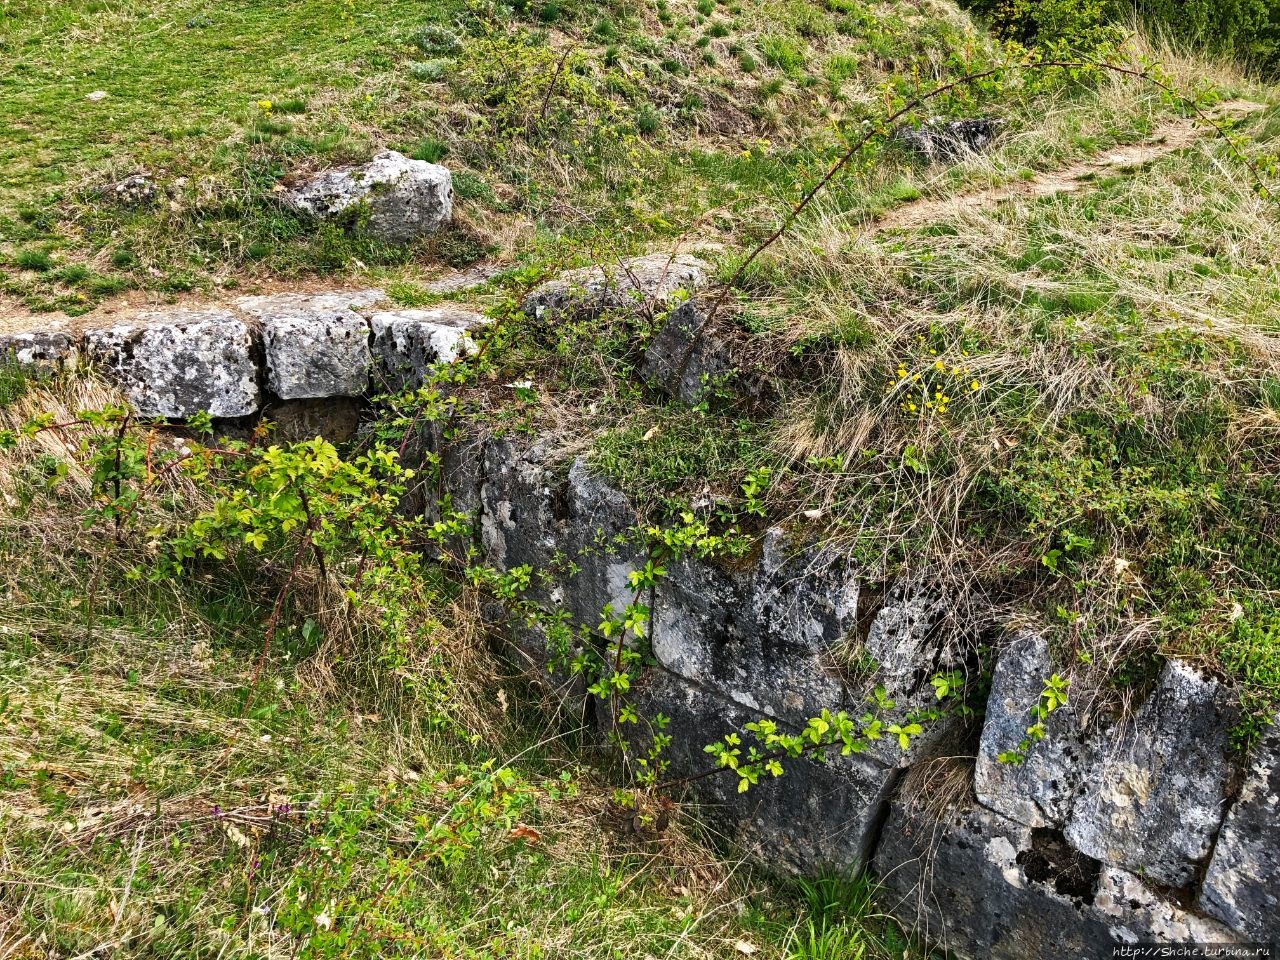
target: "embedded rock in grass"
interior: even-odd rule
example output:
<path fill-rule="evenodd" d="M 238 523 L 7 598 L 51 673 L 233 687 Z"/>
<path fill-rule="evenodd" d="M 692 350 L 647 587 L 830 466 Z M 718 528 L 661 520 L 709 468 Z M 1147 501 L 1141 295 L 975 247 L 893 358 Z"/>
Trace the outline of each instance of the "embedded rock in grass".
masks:
<path fill-rule="evenodd" d="M 999 132 L 1000 121 L 989 118 L 976 118 L 954 121 L 928 120 L 918 127 L 906 126 L 899 127 L 894 134 L 894 139 L 906 146 L 927 162 L 952 161 L 962 159 L 969 154 L 981 152 L 993 142 Z"/>
<path fill-rule="evenodd" d="M 975 773 L 975 789 L 978 800 L 985 806 L 1028 827 L 1063 827 L 1076 792 L 1082 787 L 1086 762 L 1092 757 L 1081 728 L 1081 719 L 1072 704 L 1057 708 L 1045 722 L 1046 734 L 1042 740 L 1032 742 L 1021 763 L 1001 761 L 1000 755 L 1016 752 L 1034 721 L 1030 711 L 1039 704 L 1046 680 L 1058 670 L 1050 658 L 1047 640 L 1033 631 L 1019 632 L 999 657 L 993 675 Z"/>
<path fill-rule="evenodd" d="M 1233 719 L 1226 690 L 1185 663 L 1171 660 L 1165 667 L 1159 685 L 1133 719 L 1100 744 L 1085 780 L 1085 791 L 1077 798 L 1064 833 L 1077 849 L 1108 864 L 1140 872 L 1159 883 L 1181 888 L 1192 882 L 1207 859 L 1224 816 L 1232 773 L 1230 735 Z"/>
<path fill-rule="evenodd" d="M 1029 828 L 962 799 L 946 800 L 938 786 L 912 774 L 904 782 L 882 834 L 875 862 L 887 911 L 956 957 L 1016 960 L 1029 957 L 1111 959 L 1116 943 L 1155 942 L 1164 943 L 1233 942 L 1233 935 L 1217 923 L 1187 913 L 1124 870 L 1107 867 L 1071 848 L 1057 831 Z"/>
<path fill-rule="evenodd" d="M 781 777 L 764 776 L 746 792 L 739 792 L 737 775 L 725 769 L 709 774 L 716 762 L 703 748 L 732 732 L 752 743 L 743 725 L 759 718 L 760 713 L 662 670 L 649 670 L 628 693 L 642 719 L 623 731 L 642 752 L 653 732 L 649 725 L 659 713 L 669 719 L 664 732 L 672 737 L 664 757 L 669 763 L 663 778 L 695 777 L 689 787 L 701 802 L 702 814 L 745 855 L 776 870 L 814 876 L 828 872 L 855 874 L 868 864 L 897 772 L 866 756 L 830 754 L 824 763 L 807 758 L 782 760 L 784 771 Z M 781 728 L 796 733 L 796 728 L 782 723 Z"/>
<path fill-rule="evenodd" d="M 1204 911 L 1221 920 L 1244 937 L 1256 941 L 1280 943 L 1280 716 L 1276 716 L 1267 734 L 1251 753 L 1248 772 L 1239 796 L 1220 832 L 1201 890 L 1199 902 Z"/>
<path fill-rule="evenodd" d="M 372 357 L 369 344 L 369 327 L 366 320 L 343 303 L 343 296 L 336 294 L 310 295 L 285 294 L 243 298 L 237 304 L 241 310 L 256 317 L 261 324 L 267 369 L 268 388 L 283 400 L 360 396 L 368 389 Z"/>
<path fill-rule="evenodd" d="M 71 335 L 60 331 L 30 331 L 5 334 L 0 333 L 0 364 L 7 362 L 11 357 L 19 366 L 49 372 L 75 369 L 79 359 L 78 340 Z"/>
<path fill-rule="evenodd" d="M 408 158 L 394 151 L 382 151 L 367 164 L 327 171 L 319 174 L 303 186 L 283 193 L 283 201 L 287 206 L 322 220 L 339 220 L 384 242 L 404 244 L 440 229 L 452 219 L 453 191 L 450 171 L 442 166 Z"/>
<path fill-rule="evenodd" d="M 251 415 L 259 409 L 260 395 L 253 340 L 247 324 L 230 312 L 219 310 L 175 310 L 163 313 L 144 314 L 109 328 L 85 331 L 85 354 L 122 390 L 135 412 L 141 416 L 183 418 L 202 412 L 226 419 Z"/>
<path fill-rule="evenodd" d="M 560 526 L 558 514 L 562 499 L 560 484 L 551 469 L 553 449 L 551 440 L 536 442 L 529 446 L 520 446 L 509 440 L 493 439 L 484 446 L 481 494 L 480 538 L 486 564 L 498 570 L 507 571 L 527 565 L 536 573 L 544 576 L 551 570 L 557 549 Z M 539 600 L 544 599 L 550 588 L 540 576 L 528 595 Z"/>
<path fill-rule="evenodd" d="M 434 365 L 449 363 L 476 349 L 472 333 L 490 322 L 486 317 L 475 312 L 448 307 L 429 309 L 409 309 L 375 313 L 370 320 L 374 337 L 373 351 L 377 362 L 378 387 L 392 391 L 418 388 L 424 383 Z"/>
<path fill-rule="evenodd" d="M 134 174 L 102 190 L 102 198 L 131 209 L 151 205 L 158 199 L 159 191 L 154 181 L 148 176 L 141 174 Z"/>
<path fill-rule="evenodd" d="M 710 267 L 698 258 L 688 255 L 655 254 L 609 264 L 568 271 L 536 288 L 523 302 L 523 311 L 531 317 L 568 315 L 577 318 L 591 318 L 611 309 L 634 310 L 660 310 L 672 305 L 678 292 L 693 293 L 704 284 Z"/>
<path fill-rule="evenodd" d="M 259 318 L 271 312 L 297 313 L 342 311 L 347 310 L 363 314 L 370 308 L 387 299 L 385 291 L 379 288 L 349 289 L 302 293 L 284 293 L 244 296 L 235 301 L 236 308 Z"/>
<path fill-rule="evenodd" d="M 666 394 L 687 403 L 696 402 L 706 389 L 731 372 L 732 364 L 727 345 L 711 338 L 706 330 L 706 316 L 697 300 L 689 300 L 672 310 L 662 328 L 649 346 L 640 369 L 641 375 Z"/>

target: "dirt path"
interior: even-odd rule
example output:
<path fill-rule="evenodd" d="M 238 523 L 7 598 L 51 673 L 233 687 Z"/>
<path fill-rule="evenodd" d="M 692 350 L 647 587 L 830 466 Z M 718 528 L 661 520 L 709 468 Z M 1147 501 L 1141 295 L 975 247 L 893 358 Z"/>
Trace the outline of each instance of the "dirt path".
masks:
<path fill-rule="evenodd" d="M 953 219 L 967 211 L 993 206 L 1012 199 L 1025 198 L 1030 199 L 1075 192 L 1087 186 L 1089 181 L 1100 174 L 1112 173 L 1145 165 L 1214 135 L 1212 130 L 1187 119 L 1179 119 L 1165 123 L 1144 143 L 1118 147 L 1107 153 L 1065 168 L 1041 173 L 1033 178 L 945 198 L 916 200 L 899 206 L 864 228 L 863 235 L 873 235 L 890 230 L 911 229 Z M 1215 110 L 1215 116 L 1237 118 L 1265 109 L 1266 105 L 1236 99 L 1222 104 Z"/>

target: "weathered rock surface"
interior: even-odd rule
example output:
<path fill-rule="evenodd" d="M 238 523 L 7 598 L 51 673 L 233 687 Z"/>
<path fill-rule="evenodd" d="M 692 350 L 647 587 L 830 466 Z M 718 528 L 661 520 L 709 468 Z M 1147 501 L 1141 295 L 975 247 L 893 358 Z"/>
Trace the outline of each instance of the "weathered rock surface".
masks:
<path fill-rule="evenodd" d="M 378 364 L 377 377 L 380 387 L 396 390 L 420 387 L 434 365 L 453 361 L 477 348 L 471 334 L 490 322 L 482 314 L 450 307 L 428 309 L 407 309 L 374 313 L 370 321 L 374 334 L 373 351 Z"/>
<path fill-rule="evenodd" d="M 453 201 L 452 179 L 449 170 L 442 166 L 410 159 L 394 151 L 382 151 L 367 164 L 322 172 L 304 185 L 282 195 L 286 205 L 322 220 L 339 219 L 385 242 L 402 244 L 437 231 L 451 221 Z"/>
<path fill-rule="evenodd" d="M 227 310 L 177 311 L 147 315 L 106 329 L 85 331 L 85 354 L 123 391 L 134 410 L 142 416 L 182 418 L 204 411 L 215 417 L 233 418 L 251 415 L 259 409 L 260 393 L 249 325 Z"/>
<path fill-rule="evenodd" d="M 968 154 L 981 152 L 993 142 L 1000 129 L 1000 122 L 986 117 L 951 121 L 929 120 L 917 127 L 903 126 L 895 132 L 895 139 L 914 152 L 927 162 L 948 162 L 961 159 Z"/>
<path fill-rule="evenodd" d="M 367 392 L 372 361 L 369 326 L 363 317 L 329 297 L 282 296 L 247 298 L 240 303 L 242 309 L 257 316 L 261 325 L 269 390 L 284 400 L 329 397 L 355 397 Z"/>
<path fill-rule="evenodd" d="M 702 260 L 689 255 L 654 254 L 611 264 L 568 271 L 536 288 L 524 301 L 523 308 L 527 315 L 540 318 L 566 315 L 581 318 L 592 317 L 610 309 L 645 310 L 663 309 L 671 305 L 680 291 L 692 294 L 704 284 L 709 268 Z"/>
<path fill-rule="evenodd" d="M 485 445 L 481 494 L 481 542 L 486 563 L 497 569 L 506 570 L 527 565 L 545 578 L 552 566 L 559 546 L 557 509 L 561 488 L 548 462 L 554 448 L 546 443 L 523 447 L 507 440 L 493 440 Z M 544 579 L 534 581 L 533 596 L 538 599 L 546 598 L 550 588 Z"/>
<path fill-rule="evenodd" d="M 72 369 L 78 364 L 80 353 L 78 339 L 67 333 L 54 330 L 0 334 L 0 362 L 6 362 L 11 356 L 18 365 L 51 372 Z"/>
<path fill-rule="evenodd" d="M 1066 821 L 1076 794 L 1083 786 L 1087 762 L 1093 757 L 1080 725 L 1081 719 L 1071 703 L 1054 711 L 1046 722 L 1046 738 L 1032 744 L 1021 763 L 1002 762 L 1001 754 L 1016 751 L 1033 719 L 1030 712 L 1039 703 L 1046 679 L 1060 670 L 1050 658 L 1047 641 L 1037 633 L 1025 630 L 1014 636 L 995 666 L 975 772 L 975 792 L 981 804 L 1025 826 L 1062 828 Z"/>
<path fill-rule="evenodd" d="M 831 584 L 820 568 L 806 576 L 804 559 L 789 563 L 785 560 L 782 531 L 769 531 L 761 570 L 731 575 L 694 558 L 672 562 L 654 600 L 653 653 L 665 669 L 755 713 L 801 725 L 824 708 L 839 709 L 850 699 L 831 653 L 856 618 L 857 600 L 856 583 L 832 596 L 823 589 Z"/>
<path fill-rule="evenodd" d="M 577 566 L 577 572 L 566 577 L 555 598 L 558 605 L 568 610 L 577 622 L 590 625 L 598 623 L 604 606 L 609 603 L 617 614 L 637 597 L 628 575 L 644 564 L 645 552 L 634 531 L 638 518 L 637 512 L 631 503 L 590 468 L 585 458 L 577 457 L 570 468 L 566 500 L 567 514 L 561 539 L 567 559 Z M 652 597 L 641 597 L 642 602 L 651 603 Z"/>
<path fill-rule="evenodd" d="M 719 772 L 690 784 L 707 818 L 744 853 L 776 870 L 812 875 L 828 870 L 849 873 L 861 870 L 869 861 L 886 804 L 898 773 L 865 756 L 834 756 L 823 762 L 806 758 L 785 762 L 786 774 L 778 778 L 765 777 L 747 793 L 739 793 L 735 774 Z M 660 669 L 648 674 L 632 695 L 642 716 L 650 720 L 659 712 L 670 719 L 666 732 L 672 735 L 672 745 L 666 756 L 670 765 L 664 777 L 696 776 L 709 770 L 708 756 L 702 748 L 733 731 L 746 738 L 742 726 L 761 714 Z M 643 718 L 636 738 L 646 739 L 646 722 Z"/>
<path fill-rule="evenodd" d="M 361 313 L 387 299 L 386 292 L 378 288 L 323 291 L 300 293 L 282 293 L 246 296 L 236 299 L 234 304 L 236 309 L 259 319 L 270 314 L 298 314 L 349 311 Z"/>
<path fill-rule="evenodd" d="M 696 402 L 706 389 L 732 372 L 732 359 L 727 345 L 714 339 L 706 332 L 706 316 L 699 301 L 689 300 L 673 309 L 647 351 L 640 371 L 641 375 L 666 394 L 687 403 Z"/>
<path fill-rule="evenodd" d="M 1225 814 L 1232 772 L 1229 735 L 1233 723 L 1225 690 L 1187 664 L 1172 660 L 1166 665 L 1158 687 L 1130 722 L 1099 746 L 1099 756 L 1092 761 L 1084 792 L 1076 801 L 1064 834 L 1076 849 L 1105 863 L 1139 871 L 1158 882 L 1181 888 L 1192 882 L 1212 851 L 1212 843 Z"/>
<path fill-rule="evenodd" d="M 938 816 L 918 794 L 930 790 L 923 777 L 906 780 L 883 831 L 875 862 L 890 912 L 957 956 L 969 958 L 1112 959 L 1114 946 L 1126 943 L 1234 942 L 1232 934 L 1219 924 L 1190 914 L 1159 896 L 1134 875 L 1117 868 L 1107 868 L 1070 847 L 1056 831 L 1031 829 L 976 805 L 954 801 Z"/>
<path fill-rule="evenodd" d="M 1280 945 L 1280 717 L 1276 717 L 1267 735 L 1251 754 L 1248 772 L 1239 796 L 1222 827 L 1201 890 L 1199 903 L 1204 910 L 1250 940 Z"/>
<path fill-rule="evenodd" d="M 137 208 L 154 204 L 158 198 L 159 191 L 154 181 L 146 174 L 135 174 L 125 178 L 104 191 L 104 199 L 109 199 L 122 206 L 129 208 Z"/>

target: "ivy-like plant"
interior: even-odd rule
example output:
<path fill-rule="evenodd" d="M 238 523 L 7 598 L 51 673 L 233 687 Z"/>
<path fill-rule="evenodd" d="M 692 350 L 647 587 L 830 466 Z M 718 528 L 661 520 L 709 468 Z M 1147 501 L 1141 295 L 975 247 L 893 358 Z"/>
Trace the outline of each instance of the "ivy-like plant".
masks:
<path fill-rule="evenodd" d="M 1024 737 L 1014 749 L 1000 753 L 997 759 L 1002 763 L 1017 765 L 1025 763 L 1034 745 L 1045 738 L 1047 732 L 1046 721 L 1053 712 L 1068 703 L 1068 689 L 1070 681 L 1054 672 L 1046 681 L 1040 696 L 1029 712 L 1033 723 L 1027 727 Z"/>

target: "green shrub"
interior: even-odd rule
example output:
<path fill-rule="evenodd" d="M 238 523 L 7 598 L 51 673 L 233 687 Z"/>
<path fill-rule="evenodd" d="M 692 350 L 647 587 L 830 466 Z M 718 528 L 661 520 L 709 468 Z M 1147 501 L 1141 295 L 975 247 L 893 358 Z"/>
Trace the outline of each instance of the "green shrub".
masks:
<path fill-rule="evenodd" d="M 1218 52 L 1244 58 L 1270 71 L 1274 70 L 1280 45 L 1280 0 L 1139 0 L 1138 11 L 1146 21 L 1168 30 L 1177 38 Z"/>
<path fill-rule="evenodd" d="M 1176 40 L 1219 54 L 1237 57 L 1269 73 L 1275 69 L 1280 48 L 1280 0 L 1137 0 L 1136 9 L 1140 19 L 1155 31 L 1167 33 Z M 998 37 L 1037 47 L 1094 53 L 1120 35 L 1122 23 L 1135 6 L 1115 0 L 969 0 L 967 6 L 988 24 Z"/>
<path fill-rule="evenodd" d="M 1029 47 L 1096 53 L 1116 39 L 1118 30 L 1115 24 L 1120 11 L 1114 0 L 971 0 L 968 7 L 989 23 L 992 32 L 1002 39 L 1012 40 Z"/>

